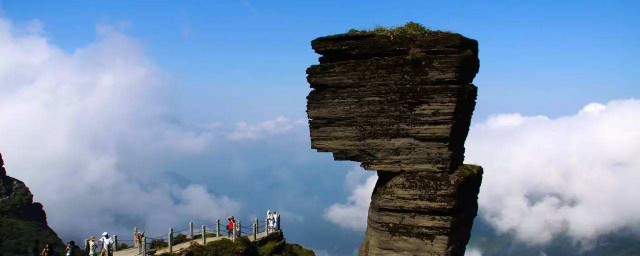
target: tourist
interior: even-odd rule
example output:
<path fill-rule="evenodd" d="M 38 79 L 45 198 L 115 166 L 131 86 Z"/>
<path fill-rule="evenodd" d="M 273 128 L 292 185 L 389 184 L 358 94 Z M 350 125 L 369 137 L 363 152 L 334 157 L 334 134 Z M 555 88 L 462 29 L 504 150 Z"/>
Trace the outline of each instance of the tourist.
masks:
<path fill-rule="evenodd" d="M 75 243 L 74 241 L 71 241 L 66 244 L 66 247 L 64 251 L 64 255 L 69 256 L 70 256 L 74 255 Z"/>
<path fill-rule="evenodd" d="M 91 256 L 97 256 L 98 254 L 97 248 L 96 237 L 95 236 L 91 236 L 88 243 L 88 255 Z"/>
<path fill-rule="evenodd" d="M 145 240 L 144 233 L 146 232 L 142 231 L 144 232 L 134 232 L 134 242 L 138 245 L 139 253 L 141 253 L 142 252 L 143 242 Z"/>
<path fill-rule="evenodd" d="M 231 238 L 234 232 L 233 233 L 235 224 L 234 226 L 233 216 L 229 216 L 228 219 L 228 223 L 226 228 L 227 228 L 228 233 L 228 237 Z"/>
<path fill-rule="evenodd" d="M 102 245 L 102 248 L 100 254 L 102 256 L 112 256 L 111 246 L 113 243 L 113 241 L 109 236 L 107 232 L 103 232 L 102 236 L 99 240 L 99 241 Z"/>
<path fill-rule="evenodd" d="M 274 211 L 273 219 L 274 225 L 274 230 L 280 230 L 280 216 L 278 212 L 276 211 Z"/>
<path fill-rule="evenodd" d="M 54 254 L 54 250 L 50 243 L 46 243 L 45 246 L 40 254 L 40 256 L 53 256 Z"/>
<path fill-rule="evenodd" d="M 266 221 L 266 225 L 267 233 L 270 233 L 268 232 L 273 231 L 273 216 L 270 210 L 268 210 L 267 213 Z"/>

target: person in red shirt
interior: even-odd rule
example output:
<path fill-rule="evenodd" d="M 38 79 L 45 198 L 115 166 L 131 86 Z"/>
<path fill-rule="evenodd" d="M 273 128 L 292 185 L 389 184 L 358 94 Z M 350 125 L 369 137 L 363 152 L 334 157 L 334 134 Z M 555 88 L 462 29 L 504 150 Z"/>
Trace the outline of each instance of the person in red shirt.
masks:
<path fill-rule="evenodd" d="M 233 232 L 234 228 L 234 220 L 233 216 L 229 216 L 231 217 L 228 217 L 228 223 L 226 228 L 227 228 L 228 233 L 228 237 L 232 237 Z"/>

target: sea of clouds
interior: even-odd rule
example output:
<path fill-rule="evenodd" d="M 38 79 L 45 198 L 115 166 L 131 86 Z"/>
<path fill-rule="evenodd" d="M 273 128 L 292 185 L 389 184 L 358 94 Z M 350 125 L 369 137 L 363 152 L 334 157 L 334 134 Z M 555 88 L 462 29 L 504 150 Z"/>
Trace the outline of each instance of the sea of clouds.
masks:
<path fill-rule="evenodd" d="M 492 116 L 485 121 L 472 127 L 467 144 L 467 162 L 481 164 L 485 170 L 479 200 L 481 217 L 488 221 L 497 231 L 513 233 L 518 239 L 531 245 L 544 245 L 563 233 L 575 240 L 588 244 L 599 236 L 626 229 L 640 231 L 640 207 L 632 201 L 640 197 L 640 186 L 636 185 L 640 176 L 640 99 L 613 100 L 606 104 L 594 103 L 586 105 L 574 115 L 551 118 L 543 116 L 523 116 L 519 114 L 507 114 Z"/>

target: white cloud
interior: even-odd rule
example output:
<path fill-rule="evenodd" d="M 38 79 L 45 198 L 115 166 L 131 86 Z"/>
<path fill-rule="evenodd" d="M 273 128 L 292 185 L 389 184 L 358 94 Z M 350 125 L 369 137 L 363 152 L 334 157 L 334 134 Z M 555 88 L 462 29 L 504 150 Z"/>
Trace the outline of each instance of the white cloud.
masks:
<path fill-rule="evenodd" d="M 586 106 L 576 114 L 553 119 L 541 116 L 529 117 L 518 114 L 498 115 L 472 127 L 467 144 L 467 161 L 482 165 L 485 170 L 479 200 L 481 216 L 490 222 L 499 232 L 513 232 L 518 239 L 533 245 L 545 244 L 559 234 L 566 234 L 575 240 L 588 241 L 598 236 L 627 228 L 638 229 L 640 225 L 640 207 L 633 201 L 640 196 L 640 186 L 636 185 L 640 176 L 640 101 L 632 99 L 613 101 L 606 104 L 593 103 Z"/>
<path fill-rule="evenodd" d="M 97 26 L 97 42 L 68 53 L 51 44 L 42 34 L 42 26 L 35 22 L 25 28 L 19 28 L 6 19 L 0 19 L 0 119 L 0 150 L 5 158 L 8 174 L 24 181 L 31 188 L 36 200 L 44 204 L 50 225 L 64 237 L 80 235 L 94 235 L 105 230 L 129 233 L 133 225 L 145 227 L 152 234 L 156 232 L 165 233 L 168 227 L 183 225 L 191 219 L 213 221 L 215 216 L 224 216 L 235 212 L 240 206 L 230 198 L 211 195 L 204 187 L 193 185 L 183 188 L 161 181 L 158 174 L 166 162 L 176 157 L 202 152 L 212 141 L 212 134 L 195 132 L 172 122 L 171 106 L 165 102 L 165 88 L 169 80 L 146 56 L 138 43 L 109 26 Z"/>
<path fill-rule="evenodd" d="M 482 253 L 480 249 L 473 247 L 469 248 L 467 248 L 465 252 L 465 256 L 482 256 Z"/>
<path fill-rule="evenodd" d="M 334 204 L 325 210 L 324 218 L 342 228 L 354 230 L 358 231 L 366 229 L 367 215 L 371 199 L 371 195 L 375 186 L 378 177 L 373 173 L 368 173 L 360 168 L 356 168 L 348 173 L 346 179 L 346 183 L 351 192 L 347 203 L 343 204 Z M 362 178 L 367 178 L 362 182 Z"/>
<path fill-rule="evenodd" d="M 306 125 L 307 121 L 303 119 L 295 120 L 291 120 L 284 117 L 280 116 L 272 120 L 269 120 L 253 124 L 245 121 L 238 122 L 235 126 L 235 128 L 227 137 L 228 139 L 233 140 L 248 140 L 264 138 L 266 135 L 281 134 L 286 132 L 298 126 Z"/>
<path fill-rule="evenodd" d="M 208 129 L 217 129 L 224 126 L 224 123 L 217 121 L 215 122 L 211 122 L 205 125 L 205 128 Z"/>

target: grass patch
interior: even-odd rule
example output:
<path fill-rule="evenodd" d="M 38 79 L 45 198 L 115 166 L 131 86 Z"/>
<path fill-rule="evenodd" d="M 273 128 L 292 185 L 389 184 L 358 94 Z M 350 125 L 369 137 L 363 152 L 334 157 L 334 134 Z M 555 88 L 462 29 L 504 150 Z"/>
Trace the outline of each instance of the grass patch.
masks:
<path fill-rule="evenodd" d="M 154 249 L 159 249 L 168 247 L 168 243 L 162 240 L 152 240 L 149 245 L 149 248 Z"/>
<path fill-rule="evenodd" d="M 261 246 L 260 246 L 258 251 L 260 256 L 264 256 L 273 255 L 277 245 L 279 244 L 275 241 L 270 241 L 265 244 Z"/>
<path fill-rule="evenodd" d="M 429 29 L 421 24 L 414 22 L 408 22 L 402 26 L 387 27 L 377 26 L 372 29 L 361 30 L 355 29 L 350 29 L 346 34 L 354 35 L 358 35 L 371 34 L 388 36 L 392 38 L 401 37 L 416 37 L 425 36 L 432 33 L 445 33 L 456 34 L 448 31 L 434 30 Z"/>
<path fill-rule="evenodd" d="M 0 255 L 8 256 L 17 255 L 30 255 L 30 248 L 34 247 L 34 242 L 38 240 L 38 250 L 42 250 L 45 244 L 49 243 L 60 250 L 64 249 L 62 242 L 53 231 L 41 224 L 36 222 L 13 219 L 0 217 Z"/>
<path fill-rule="evenodd" d="M 186 235 L 184 234 L 179 234 L 173 238 L 173 244 L 175 245 L 183 243 L 190 241 Z"/>
<path fill-rule="evenodd" d="M 285 249 L 283 255 L 300 256 L 315 256 L 315 253 L 311 250 L 304 248 L 301 246 L 297 244 L 286 244 Z"/>
<path fill-rule="evenodd" d="M 205 245 L 202 245 L 194 243 L 190 245 L 188 249 L 195 255 L 219 256 L 230 255 L 236 255 L 257 256 L 258 254 L 257 248 L 245 237 L 240 237 L 234 242 L 228 239 L 223 239 L 215 241 L 209 242 Z"/>

